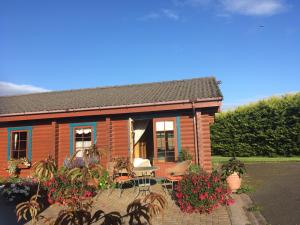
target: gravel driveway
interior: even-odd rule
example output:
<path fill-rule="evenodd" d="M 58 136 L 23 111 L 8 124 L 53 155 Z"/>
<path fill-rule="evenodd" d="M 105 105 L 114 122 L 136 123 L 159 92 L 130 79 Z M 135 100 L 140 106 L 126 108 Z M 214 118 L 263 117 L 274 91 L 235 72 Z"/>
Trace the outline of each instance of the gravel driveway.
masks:
<path fill-rule="evenodd" d="M 247 172 L 246 180 L 255 188 L 255 192 L 250 194 L 253 202 L 262 207 L 261 212 L 268 222 L 273 225 L 300 225 L 300 163 L 262 163 L 258 164 L 246 164 Z"/>

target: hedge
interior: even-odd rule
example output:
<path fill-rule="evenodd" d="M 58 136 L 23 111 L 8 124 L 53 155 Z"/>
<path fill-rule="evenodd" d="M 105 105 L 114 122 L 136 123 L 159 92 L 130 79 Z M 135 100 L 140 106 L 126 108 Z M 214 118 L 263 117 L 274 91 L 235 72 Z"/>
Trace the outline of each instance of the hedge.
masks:
<path fill-rule="evenodd" d="M 300 155 L 300 91 L 299 93 L 286 95 L 279 97 L 273 97 L 254 103 L 244 106 L 239 107 L 235 110 L 217 114 L 215 122 L 211 127 L 212 141 L 212 150 L 214 155 L 231 156 L 268 156 L 273 157 L 278 155 L 283 156 L 287 156 Z"/>

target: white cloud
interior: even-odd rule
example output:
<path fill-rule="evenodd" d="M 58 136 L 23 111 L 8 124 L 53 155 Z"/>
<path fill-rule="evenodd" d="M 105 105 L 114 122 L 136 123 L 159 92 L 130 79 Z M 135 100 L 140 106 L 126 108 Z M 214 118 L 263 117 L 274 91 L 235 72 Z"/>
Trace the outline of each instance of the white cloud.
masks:
<path fill-rule="evenodd" d="M 44 92 L 51 91 L 40 87 L 38 87 L 31 85 L 21 85 L 8 82 L 4 82 L 0 81 L 0 96 L 15 95 L 33 93 L 40 92 Z"/>
<path fill-rule="evenodd" d="M 221 0 L 221 6 L 222 4 L 224 10 L 229 12 L 234 13 L 245 15 L 263 16 L 267 16 L 276 14 L 283 11 L 285 7 L 282 1 L 278 0 Z"/>
<path fill-rule="evenodd" d="M 177 12 L 174 11 L 169 9 L 162 9 L 162 13 L 168 18 L 174 20 L 178 20 L 179 18 L 179 14 L 178 16 Z"/>
<path fill-rule="evenodd" d="M 192 7 L 198 7 L 209 8 L 216 11 L 219 16 L 219 14 L 223 15 L 223 13 L 228 14 L 226 13 L 235 14 L 255 16 L 268 16 L 280 13 L 288 8 L 284 0 L 174 0 L 174 5 L 181 7 L 187 6 Z"/>
<path fill-rule="evenodd" d="M 146 20 L 144 21 L 153 20 L 160 18 L 160 15 L 157 13 L 150 13 L 148 14 L 147 14 L 140 18 L 140 20 Z"/>
<path fill-rule="evenodd" d="M 173 10 L 169 9 L 162 9 L 157 12 L 152 12 L 147 14 L 140 18 L 138 19 L 145 21 L 161 19 L 165 18 L 167 19 L 176 21 L 180 19 L 180 18 L 177 12 Z"/>

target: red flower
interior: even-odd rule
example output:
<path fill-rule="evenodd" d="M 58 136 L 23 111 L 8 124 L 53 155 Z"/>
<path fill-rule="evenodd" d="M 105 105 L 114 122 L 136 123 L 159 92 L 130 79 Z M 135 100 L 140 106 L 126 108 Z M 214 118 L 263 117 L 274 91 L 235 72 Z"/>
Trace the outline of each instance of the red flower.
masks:
<path fill-rule="evenodd" d="M 234 202 L 234 199 L 230 198 L 231 199 L 228 199 L 226 203 L 227 205 L 231 205 L 234 204 L 235 200 Z"/>
<path fill-rule="evenodd" d="M 208 193 L 206 192 L 202 194 L 200 194 L 199 199 L 202 200 L 206 199 L 208 195 Z"/>
<path fill-rule="evenodd" d="M 179 193 L 176 193 L 177 198 L 180 199 L 184 196 L 183 195 L 181 192 L 177 192 Z"/>

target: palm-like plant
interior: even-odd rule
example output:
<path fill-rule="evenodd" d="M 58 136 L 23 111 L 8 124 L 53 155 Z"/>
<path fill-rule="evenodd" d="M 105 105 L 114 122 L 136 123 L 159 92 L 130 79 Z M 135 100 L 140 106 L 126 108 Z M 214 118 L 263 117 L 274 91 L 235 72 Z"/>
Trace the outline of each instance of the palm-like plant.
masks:
<path fill-rule="evenodd" d="M 23 217 L 23 219 L 28 220 L 28 216 L 30 216 L 34 222 L 36 221 L 38 213 L 40 212 L 40 205 L 37 201 L 37 195 L 33 195 L 30 199 L 29 201 L 23 202 L 17 205 L 16 208 L 16 212 L 18 219 L 18 223 Z"/>
<path fill-rule="evenodd" d="M 54 177 L 54 176 L 57 172 L 57 167 L 55 161 L 52 156 L 48 156 L 48 158 L 44 160 L 39 161 L 35 163 L 34 162 L 33 169 L 34 175 L 39 181 L 48 180 Z"/>

